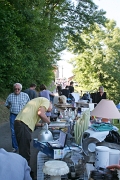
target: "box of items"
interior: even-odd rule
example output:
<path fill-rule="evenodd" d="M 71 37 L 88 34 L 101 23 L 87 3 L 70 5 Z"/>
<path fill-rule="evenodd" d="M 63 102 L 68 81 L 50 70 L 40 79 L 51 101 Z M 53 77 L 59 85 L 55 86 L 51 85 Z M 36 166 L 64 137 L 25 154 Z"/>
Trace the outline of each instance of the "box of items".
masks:
<path fill-rule="evenodd" d="M 33 146 L 45 154 L 53 159 L 60 159 L 64 157 L 66 153 L 70 151 L 68 147 L 67 148 L 59 149 L 53 149 L 48 146 L 47 143 L 43 142 L 45 143 L 41 142 L 39 142 L 38 139 L 34 139 L 33 142 Z"/>

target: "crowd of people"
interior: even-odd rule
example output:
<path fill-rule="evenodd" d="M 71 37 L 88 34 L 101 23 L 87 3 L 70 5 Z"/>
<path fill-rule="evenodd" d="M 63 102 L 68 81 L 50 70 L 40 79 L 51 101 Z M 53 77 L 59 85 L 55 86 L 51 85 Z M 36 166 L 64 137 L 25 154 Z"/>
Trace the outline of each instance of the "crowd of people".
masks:
<path fill-rule="evenodd" d="M 91 98 L 92 102 L 97 104 L 103 99 L 107 99 L 107 95 L 105 91 L 104 93 L 104 87 L 102 86 L 100 86 L 98 90 L 99 91 L 97 91 L 93 93 L 91 93 L 87 92 L 82 95 L 81 99 L 90 101 Z M 61 84 L 57 85 L 57 91 L 59 96 L 63 95 L 67 97 L 68 99 L 72 92 L 73 93 L 74 91 L 74 83 L 75 82 L 71 81 L 69 87 L 68 85 L 64 88 L 62 90 L 62 86 L 60 85 Z"/>
<path fill-rule="evenodd" d="M 11 131 L 12 145 L 13 149 L 11 154 L 10 154 L 3 149 L 0 149 L 0 157 L 3 157 L 3 162 L 7 157 L 11 158 L 14 156 L 12 163 L 15 164 L 16 168 L 20 166 L 20 171 L 19 173 L 23 172 L 21 177 L 21 180 L 31 180 L 31 177 L 33 177 L 32 172 L 29 167 L 30 163 L 30 149 L 31 135 L 33 131 L 34 131 L 36 126 L 41 126 L 43 122 L 49 124 L 50 122 L 50 118 L 52 109 L 52 105 L 53 101 L 55 95 L 47 89 L 45 85 L 43 84 L 40 85 L 40 91 L 38 92 L 34 89 L 36 89 L 36 84 L 31 84 L 30 87 L 22 92 L 22 85 L 19 83 L 15 83 L 13 86 L 13 93 L 9 94 L 6 100 L 5 105 L 10 111 L 10 125 Z M 70 85 L 65 87 L 63 90 L 60 86 L 57 87 L 58 97 L 58 102 L 63 104 L 67 102 L 67 100 L 70 96 L 70 94 L 74 92 L 74 83 L 70 81 Z M 101 99 L 106 99 L 106 93 L 104 92 L 104 88 L 101 86 L 96 94 L 96 102 L 99 103 Z M 18 148 L 19 150 L 19 155 L 17 154 L 13 155 L 12 153 L 18 152 Z M 3 175 L 0 170 L 0 177 L 4 176 Z M 18 159 L 17 163 L 14 159 Z M 21 164 L 23 165 L 23 169 L 22 170 Z M 6 168 L 4 169 L 3 167 L 3 172 L 4 172 Z M 41 124 L 40 120 L 41 118 L 42 122 Z M 15 177 L 11 179 L 15 180 Z M 22 178 L 23 175 L 24 178 Z M 6 180 L 8 180 L 7 177 Z"/>

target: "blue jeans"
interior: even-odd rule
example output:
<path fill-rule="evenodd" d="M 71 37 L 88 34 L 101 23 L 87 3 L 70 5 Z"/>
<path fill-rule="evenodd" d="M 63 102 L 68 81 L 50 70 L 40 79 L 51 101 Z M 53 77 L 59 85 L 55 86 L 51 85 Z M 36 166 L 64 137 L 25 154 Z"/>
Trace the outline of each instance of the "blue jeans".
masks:
<path fill-rule="evenodd" d="M 17 151 L 18 147 L 18 146 L 15 134 L 14 127 L 14 122 L 17 115 L 11 113 L 10 116 L 10 123 L 11 133 L 12 143 L 12 147 L 16 149 Z"/>

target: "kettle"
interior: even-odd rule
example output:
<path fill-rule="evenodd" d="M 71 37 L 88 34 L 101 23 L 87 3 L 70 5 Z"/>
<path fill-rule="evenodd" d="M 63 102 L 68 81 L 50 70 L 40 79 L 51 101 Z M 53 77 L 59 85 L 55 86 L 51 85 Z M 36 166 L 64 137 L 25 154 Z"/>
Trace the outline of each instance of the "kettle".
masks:
<path fill-rule="evenodd" d="M 48 129 L 48 124 L 46 123 L 44 127 L 43 125 L 42 131 L 41 129 L 38 135 L 38 141 L 41 142 L 46 142 L 54 140 L 53 139 L 53 135 L 52 134 Z"/>

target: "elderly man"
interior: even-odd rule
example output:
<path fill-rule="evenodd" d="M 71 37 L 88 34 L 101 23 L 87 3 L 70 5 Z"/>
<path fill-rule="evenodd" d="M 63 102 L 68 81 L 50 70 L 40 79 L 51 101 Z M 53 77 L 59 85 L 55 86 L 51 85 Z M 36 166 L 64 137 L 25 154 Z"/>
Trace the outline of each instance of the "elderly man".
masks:
<path fill-rule="evenodd" d="M 5 106 L 9 109 L 10 109 L 10 126 L 11 130 L 12 142 L 13 152 L 16 152 L 18 148 L 18 147 L 15 134 L 14 129 L 14 121 L 19 112 L 23 109 L 24 105 L 26 105 L 27 102 L 28 104 L 29 99 L 30 101 L 28 94 L 27 94 L 23 92 L 21 92 L 22 88 L 22 85 L 19 83 L 15 83 L 13 86 L 14 92 L 9 95 L 6 100 Z"/>
<path fill-rule="evenodd" d="M 52 110 L 52 106 L 49 100 L 43 97 L 40 97 L 33 99 L 26 104 L 22 110 L 18 115 L 15 120 L 14 125 L 16 136 L 18 144 L 19 150 L 19 154 L 23 156 L 28 162 L 29 165 L 30 163 L 30 148 L 31 136 L 33 130 L 34 132 L 35 126 L 41 126 L 41 123 L 39 123 L 40 119 L 49 124 L 50 122 L 50 121 L 47 117 L 45 113 L 45 112 L 49 112 Z"/>

